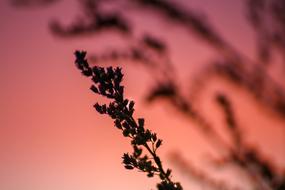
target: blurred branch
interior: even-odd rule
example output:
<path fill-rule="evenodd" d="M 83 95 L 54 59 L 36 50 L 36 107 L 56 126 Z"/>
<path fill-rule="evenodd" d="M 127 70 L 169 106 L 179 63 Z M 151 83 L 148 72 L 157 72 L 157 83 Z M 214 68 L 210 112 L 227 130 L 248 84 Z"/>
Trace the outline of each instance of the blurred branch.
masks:
<path fill-rule="evenodd" d="M 116 12 L 109 13 L 105 12 L 100 9 L 100 5 L 101 1 L 87 0 L 81 0 L 81 6 L 83 10 L 84 15 L 81 19 L 79 16 L 74 23 L 69 26 L 65 27 L 61 25 L 58 21 L 54 21 L 50 23 L 51 30 L 55 34 L 63 37 L 67 37 L 80 36 L 88 34 L 94 34 L 98 32 L 109 30 L 114 30 L 123 34 L 130 34 L 130 25 L 128 22 L 120 13 Z"/>
<path fill-rule="evenodd" d="M 170 154 L 170 159 L 174 165 L 176 165 L 184 175 L 188 176 L 190 180 L 193 180 L 197 182 L 206 189 L 217 190 L 238 190 L 240 189 L 236 187 L 232 187 L 223 180 L 218 180 L 214 179 L 207 174 L 191 165 L 191 163 L 184 160 L 180 154 L 176 152 L 172 152 L 174 153 Z"/>
<path fill-rule="evenodd" d="M 16 7 L 41 7 L 54 4 L 55 3 L 61 0 L 11 0 L 11 4 Z"/>

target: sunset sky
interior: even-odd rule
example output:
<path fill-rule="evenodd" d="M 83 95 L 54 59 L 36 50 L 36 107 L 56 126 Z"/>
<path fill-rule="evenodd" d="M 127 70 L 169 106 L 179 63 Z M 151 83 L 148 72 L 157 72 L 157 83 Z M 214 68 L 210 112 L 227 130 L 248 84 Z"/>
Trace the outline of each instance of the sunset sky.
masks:
<path fill-rule="evenodd" d="M 18 8 L 12 7 L 8 0 L 1 0 L 0 5 L 0 52 L 1 57 L 0 76 L 0 190 L 96 190 L 107 189 L 144 190 L 154 188 L 158 179 L 148 179 L 145 174 L 124 169 L 121 158 L 124 152 L 131 151 L 129 143 L 113 125 L 110 119 L 96 113 L 92 106 L 99 98 L 89 90 L 91 82 L 80 74 L 74 64 L 74 57 L 73 52 L 78 49 L 94 52 L 111 47 L 120 42 L 119 38 L 102 34 L 83 38 L 62 39 L 51 34 L 48 24 L 52 19 L 57 19 L 67 24 L 79 13 L 76 2 L 65 0 L 55 5 L 42 8 Z M 215 152 L 195 129 L 190 122 L 177 113 L 166 103 L 161 101 L 149 106 L 142 100 L 152 80 L 151 76 L 141 67 L 131 66 L 122 68 L 125 75 L 124 83 L 127 95 L 136 102 L 136 116 L 146 118 L 146 126 L 156 132 L 165 141 L 160 151 L 166 167 L 171 167 L 174 171 L 174 179 L 181 182 L 185 189 L 202 189 L 202 187 L 181 174 L 169 160 L 169 153 L 175 151 L 180 152 L 186 160 L 210 171 L 215 171 L 214 167 L 209 163 L 209 155 L 215 155 Z M 262 111 L 245 91 L 237 90 L 233 86 L 228 86 L 226 92 L 235 92 L 232 97 L 237 117 L 249 143 L 256 144 L 268 158 L 273 159 L 279 168 L 285 168 L 285 136 L 284 119 L 272 118 L 270 114 Z M 188 7 L 206 15 L 205 19 L 213 24 L 214 28 L 239 50 L 251 58 L 255 56 L 254 34 L 246 21 L 243 1 L 225 0 L 176 0 Z M 170 51 L 171 57 L 182 80 L 187 80 L 206 65 L 208 61 L 215 58 L 214 51 L 205 44 L 181 28 L 177 27 L 171 28 L 169 24 L 163 23 L 158 19 L 152 19 L 147 15 L 139 15 L 133 19 L 138 22 L 140 28 L 161 35 L 170 45 Z M 222 115 L 211 100 L 205 96 L 201 102 L 201 108 L 209 120 L 218 125 L 223 125 Z M 220 81 L 212 81 L 212 86 L 206 89 L 209 94 L 222 87 L 218 85 Z M 218 171 L 217 176 L 234 175 L 229 171 Z M 238 186 L 243 183 L 238 179 L 233 179 L 232 183 Z"/>

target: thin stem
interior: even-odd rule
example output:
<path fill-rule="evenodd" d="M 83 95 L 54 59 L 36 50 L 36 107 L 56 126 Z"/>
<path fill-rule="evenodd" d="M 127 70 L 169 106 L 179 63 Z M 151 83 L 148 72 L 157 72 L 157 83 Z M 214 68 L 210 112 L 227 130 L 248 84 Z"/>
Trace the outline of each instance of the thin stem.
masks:
<path fill-rule="evenodd" d="M 152 151 L 148 145 L 149 144 L 144 144 L 144 146 L 149 152 L 153 157 L 154 160 L 160 172 L 163 176 L 168 182 L 172 182 L 171 181 L 169 177 L 164 170 L 161 162 L 159 157 L 158 157 L 154 151 Z"/>

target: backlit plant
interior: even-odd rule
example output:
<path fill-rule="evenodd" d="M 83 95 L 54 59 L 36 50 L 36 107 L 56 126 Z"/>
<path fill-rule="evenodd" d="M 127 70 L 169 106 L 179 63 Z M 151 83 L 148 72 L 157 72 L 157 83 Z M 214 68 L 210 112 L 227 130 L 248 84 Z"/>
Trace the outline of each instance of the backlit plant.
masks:
<path fill-rule="evenodd" d="M 114 126 L 120 130 L 121 130 L 124 137 L 130 138 L 133 149 L 133 153 L 125 153 L 122 158 L 125 168 L 131 170 L 135 168 L 138 170 L 146 173 L 148 177 L 159 176 L 161 182 L 157 184 L 158 190 L 182 190 L 181 183 L 173 182 L 171 178 L 171 169 L 164 169 L 160 158 L 157 154 L 157 150 L 162 144 L 162 140 L 158 138 L 156 133 L 151 132 L 150 130 L 145 128 L 145 120 L 142 118 L 135 119 L 133 115 L 135 102 L 131 101 L 124 97 L 124 88 L 121 84 L 123 76 L 121 68 L 117 67 L 116 68 L 110 67 L 106 68 L 95 66 L 91 68 L 86 59 L 86 52 L 82 51 L 76 51 L 75 54 L 76 58 L 75 62 L 77 67 L 85 77 L 90 77 L 93 82 L 93 84 L 90 89 L 95 93 L 107 98 L 111 100 L 109 105 L 96 103 L 93 107 L 101 114 L 106 114 L 114 120 Z"/>

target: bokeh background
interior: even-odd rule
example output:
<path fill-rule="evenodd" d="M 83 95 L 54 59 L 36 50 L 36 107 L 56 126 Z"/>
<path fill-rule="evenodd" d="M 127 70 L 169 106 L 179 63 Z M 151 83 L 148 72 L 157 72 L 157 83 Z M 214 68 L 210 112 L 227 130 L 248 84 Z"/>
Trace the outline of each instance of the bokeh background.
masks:
<path fill-rule="evenodd" d="M 61 1 L 54 5 L 39 7 L 21 7 L 13 6 L 10 1 L 1 0 L 0 5 L 0 52 L 1 57 L 0 72 L 0 190 L 53 190 L 134 189 L 141 190 L 154 188 L 158 179 L 149 179 L 140 172 L 125 170 L 121 162 L 122 153 L 132 150 L 129 143 L 113 125 L 110 119 L 96 113 L 91 106 L 100 99 L 89 90 L 91 82 L 82 77 L 75 66 L 73 52 L 78 49 L 101 53 L 108 49 L 124 46 L 125 38 L 111 32 L 72 38 L 62 38 L 51 33 L 48 23 L 55 19 L 67 25 L 81 12 L 77 1 Z M 160 151 L 165 165 L 173 169 L 173 177 L 182 183 L 185 189 L 205 189 L 203 185 L 185 175 L 169 158 L 172 152 L 180 152 L 186 160 L 217 179 L 225 179 L 232 185 L 244 189 L 250 189 L 246 177 L 242 177 L 231 169 L 225 169 L 214 166 L 211 162 L 212 158 L 216 158 L 220 155 L 207 142 L 188 119 L 184 117 L 162 99 L 151 104 L 147 104 L 144 99 L 153 81 L 153 76 L 142 65 L 130 64 L 122 65 L 125 76 L 124 82 L 127 95 L 136 102 L 136 116 L 145 118 L 147 127 L 157 132 L 164 142 Z M 234 107 L 235 115 L 247 142 L 256 146 L 268 160 L 272 160 L 280 172 L 285 166 L 285 134 L 284 117 L 275 114 L 260 106 L 248 92 L 224 81 L 213 78 L 199 97 L 198 107 L 208 120 L 218 127 L 223 136 L 223 115 L 211 95 L 218 90 L 230 94 Z M 216 56 L 216 52 L 197 37 L 181 27 L 175 27 L 170 23 L 164 22 L 158 17 L 142 12 L 136 14 L 130 13 L 139 33 L 146 31 L 164 39 L 169 46 L 170 56 L 182 86 L 188 91 L 189 81 L 202 71 Z M 245 17 L 246 9 L 244 1 L 213 0 L 177 0 L 182 6 L 196 11 L 205 21 L 210 22 L 215 29 L 241 53 L 253 59 L 256 55 L 255 33 Z M 281 61 L 277 56 L 271 72 L 275 76 L 282 76 Z M 285 81 L 277 77 L 277 81 L 281 84 Z"/>

